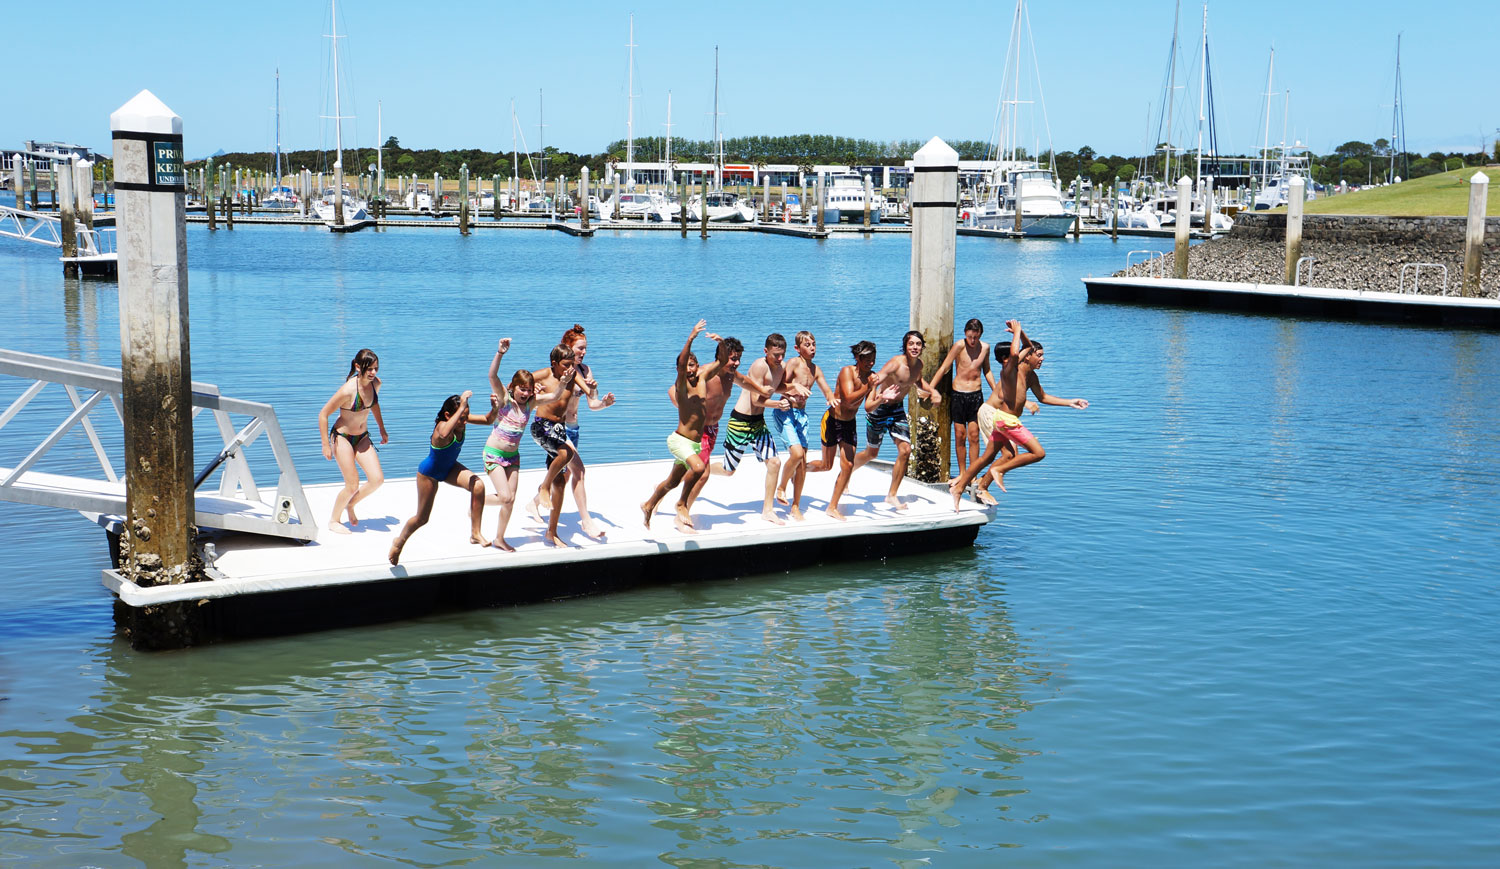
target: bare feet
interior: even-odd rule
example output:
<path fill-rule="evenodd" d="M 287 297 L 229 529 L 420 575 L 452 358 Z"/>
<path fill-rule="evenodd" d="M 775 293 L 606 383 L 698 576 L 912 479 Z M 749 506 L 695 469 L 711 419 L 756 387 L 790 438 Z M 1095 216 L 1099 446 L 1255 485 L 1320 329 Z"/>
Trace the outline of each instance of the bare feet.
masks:
<path fill-rule="evenodd" d="M 785 525 L 785 521 L 776 515 L 774 511 L 775 510 L 767 509 L 762 512 L 762 518 L 766 521 L 776 525 Z"/>
<path fill-rule="evenodd" d="M 1003 480 L 1003 473 L 991 471 L 991 477 L 1002 492 L 1008 491 L 1005 486 Z"/>
<path fill-rule="evenodd" d="M 353 526 L 358 526 L 359 522 L 358 518 L 355 513 L 352 504 L 346 508 L 349 524 Z"/>
<path fill-rule="evenodd" d="M 643 515 L 645 527 L 649 529 L 653 511 L 647 502 L 643 502 L 640 506 Z"/>
<path fill-rule="evenodd" d="M 544 536 L 544 542 L 549 546 L 557 548 L 571 548 L 567 543 L 554 534 L 547 532 Z"/>
<path fill-rule="evenodd" d="M 674 518 L 674 524 L 678 531 L 684 534 L 696 534 L 696 530 L 690 521 L 685 520 L 680 514 Z"/>
<path fill-rule="evenodd" d="M 994 506 L 998 505 L 998 500 L 985 489 L 976 485 L 972 487 L 973 495 L 976 501 L 985 506 Z"/>
<path fill-rule="evenodd" d="M 544 522 L 543 518 L 540 512 L 540 493 L 525 504 L 525 511 L 533 520 L 539 523 Z"/>
<path fill-rule="evenodd" d="M 404 539 L 398 538 L 392 545 L 388 553 L 388 559 L 392 566 L 397 566 L 399 561 L 400 555 L 404 546 Z"/>
<path fill-rule="evenodd" d="M 497 536 L 493 541 L 489 541 L 485 545 L 507 552 L 516 552 L 515 548 L 507 543 L 503 538 Z"/>
<path fill-rule="evenodd" d="M 349 529 L 345 527 L 342 523 L 335 521 L 328 526 L 328 530 L 329 530 L 335 533 L 347 535 L 351 533 Z"/>
<path fill-rule="evenodd" d="M 790 516 L 795 520 L 800 522 L 805 520 L 805 517 L 797 504 L 790 507 Z"/>
<path fill-rule="evenodd" d="M 480 535 L 471 534 L 470 540 L 471 544 L 476 544 L 484 547 L 488 547 L 492 545 L 492 541 L 489 540 Z"/>
<path fill-rule="evenodd" d="M 840 521 L 847 521 L 847 517 L 834 505 L 830 505 L 825 512 L 830 516 Z"/>
<path fill-rule="evenodd" d="M 581 528 L 585 535 L 593 539 L 600 540 L 605 540 L 607 532 L 596 524 L 591 519 L 587 519 L 580 522 Z"/>
<path fill-rule="evenodd" d="M 907 510 L 908 506 L 897 496 L 888 495 L 884 500 L 884 503 L 895 510 Z"/>
<path fill-rule="evenodd" d="M 789 504 L 789 500 L 782 489 L 775 490 L 775 502 L 784 506 Z"/>
<path fill-rule="evenodd" d="M 949 486 L 949 490 L 953 500 L 953 508 L 954 512 L 960 512 L 963 489 L 957 485 L 958 481 L 955 479 Z"/>

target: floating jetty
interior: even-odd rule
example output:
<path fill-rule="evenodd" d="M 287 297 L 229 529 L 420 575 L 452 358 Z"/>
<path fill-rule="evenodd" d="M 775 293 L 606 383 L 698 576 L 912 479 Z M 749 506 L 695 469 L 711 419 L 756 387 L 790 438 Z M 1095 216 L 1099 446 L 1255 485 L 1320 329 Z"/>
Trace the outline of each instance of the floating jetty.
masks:
<path fill-rule="evenodd" d="M 391 479 L 359 505 L 358 529 L 346 535 L 322 528 L 315 542 L 301 545 L 260 535 L 228 532 L 215 535 L 206 565 L 211 581 L 140 588 L 114 569 L 103 571 L 103 583 L 116 597 L 116 618 L 125 630 L 143 612 L 169 604 L 186 604 L 179 640 L 187 643 L 281 634 L 413 617 L 432 612 L 527 603 L 610 592 L 651 584 L 730 579 L 839 561 L 918 553 L 970 545 L 995 511 L 965 500 L 957 513 L 945 486 L 904 479 L 897 493 L 907 509 L 894 510 L 883 503 L 890 481 L 890 465 L 875 461 L 856 470 L 840 505 L 847 518 L 842 522 L 824 513 L 837 472 L 810 473 L 803 499 L 804 521 L 789 519 L 786 507 L 777 506 L 787 524 L 773 525 L 760 517 L 765 480 L 763 465 L 748 459 L 733 477 L 712 476 L 694 506 L 695 534 L 674 528 L 676 493 L 669 494 L 648 530 L 639 505 L 672 467 L 668 459 L 588 466 L 589 505 L 608 538 L 594 541 L 583 533 L 569 493 L 558 532 L 570 546 L 555 549 L 542 541 L 543 524 L 522 509 L 539 484 L 542 469 L 521 471 L 516 508 L 506 538 L 518 551 L 509 553 L 469 542 L 468 493 L 453 486 L 440 486 L 430 521 L 407 541 L 399 567 L 388 564 L 388 549 L 416 506 L 415 478 Z M 304 487 L 311 510 L 320 522 L 330 513 L 341 483 Z M 499 507 L 487 506 L 482 527 L 486 536 L 494 533 Z"/>
<path fill-rule="evenodd" d="M 1405 322 L 1478 329 L 1500 329 L 1500 299 L 1428 295 L 1271 284 L 1163 278 L 1121 277 L 1083 277 L 1090 302 L 1131 303 L 1341 319 Z"/>

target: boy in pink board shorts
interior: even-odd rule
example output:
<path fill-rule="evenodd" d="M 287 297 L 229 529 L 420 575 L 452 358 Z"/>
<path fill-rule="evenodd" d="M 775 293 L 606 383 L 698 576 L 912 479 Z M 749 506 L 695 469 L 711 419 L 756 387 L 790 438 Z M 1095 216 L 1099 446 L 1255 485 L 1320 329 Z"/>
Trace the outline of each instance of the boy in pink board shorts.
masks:
<path fill-rule="evenodd" d="M 1003 445 L 1016 445 L 1026 450 L 996 465 L 988 473 L 1004 492 L 1004 474 L 1016 468 L 1043 460 L 1045 452 L 1035 437 L 1020 421 L 1020 415 L 1026 407 L 1028 390 L 1043 404 L 1084 409 L 1090 404 L 1083 398 L 1065 399 L 1047 394 L 1041 385 L 1036 372 L 1042 365 L 1043 358 L 1041 344 L 1028 340 L 1018 321 L 1012 320 L 1006 323 L 1012 334 L 1010 353 L 1000 379 L 1000 403 L 995 412 L 994 429 L 983 455 L 949 484 L 956 512 L 960 507 L 962 495 L 969 482 L 999 453 Z"/>

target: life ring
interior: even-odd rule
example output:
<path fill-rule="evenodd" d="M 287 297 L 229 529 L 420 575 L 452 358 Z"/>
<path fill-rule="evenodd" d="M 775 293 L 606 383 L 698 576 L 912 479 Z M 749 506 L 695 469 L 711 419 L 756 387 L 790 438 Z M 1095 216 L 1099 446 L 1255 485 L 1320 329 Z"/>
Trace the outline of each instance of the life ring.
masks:
<path fill-rule="evenodd" d="M 970 212 L 964 211 L 962 215 L 962 219 L 966 222 L 970 220 L 971 216 Z"/>

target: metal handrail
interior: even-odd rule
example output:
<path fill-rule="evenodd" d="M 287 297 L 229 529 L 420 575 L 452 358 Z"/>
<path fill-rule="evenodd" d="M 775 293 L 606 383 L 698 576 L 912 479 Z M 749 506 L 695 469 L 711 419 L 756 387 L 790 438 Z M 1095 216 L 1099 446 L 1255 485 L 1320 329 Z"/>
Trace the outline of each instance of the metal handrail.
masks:
<path fill-rule="evenodd" d="M 1126 270 L 1130 269 L 1134 264 L 1131 257 L 1135 254 L 1142 254 L 1146 255 L 1138 262 L 1147 264 L 1147 277 L 1156 277 L 1165 278 L 1165 253 L 1160 251 L 1144 250 L 1134 250 L 1127 253 L 1126 262 Z"/>
<path fill-rule="evenodd" d="M 1294 286 L 1302 286 L 1302 267 L 1305 262 L 1307 265 L 1307 277 L 1310 281 L 1312 273 L 1312 264 L 1317 261 L 1317 257 L 1307 256 L 1302 256 L 1296 262 L 1294 268 Z"/>
<path fill-rule="evenodd" d="M 223 466 L 217 496 L 268 509 L 222 515 L 223 528 L 302 540 L 315 540 L 319 531 L 273 408 L 268 404 L 223 396 L 213 384 L 191 383 L 192 418 L 206 409 L 211 411 L 224 448 L 196 482 L 200 484 L 218 466 Z M 92 423 L 91 412 L 106 399 L 123 427 L 122 372 L 109 367 L 0 349 L 0 374 L 34 381 L 0 415 L 0 432 L 30 402 L 50 384 L 62 385 L 72 408 L 70 414 L 0 480 L 0 499 L 88 512 L 117 513 L 122 507 L 120 499 L 82 485 L 49 490 L 42 484 L 28 485 L 24 490 L 15 485 L 55 444 L 76 427 L 81 427 L 99 461 L 104 480 L 115 485 L 121 481 Z M 279 476 L 274 501 L 267 503 L 262 497 L 243 450 L 264 434 L 276 461 Z M 237 432 L 229 414 L 251 417 L 249 422 Z M 78 390 L 92 390 L 92 394 L 84 397 Z"/>
<path fill-rule="evenodd" d="M 1415 295 L 1419 293 L 1420 276 L 1423 268 L 1434 268 L 1442 270 L 1443 282 L 1439 295 L 1448 296 L 1449 271 L 1446 265 L 1439 263 L 1407 263 L 1402 266 L 1398 275 L 1398 293 L 1405 293 L 1405 276 L 1410 269 L 1413 274 L 1413 280 L 1411 292 Z"/>

